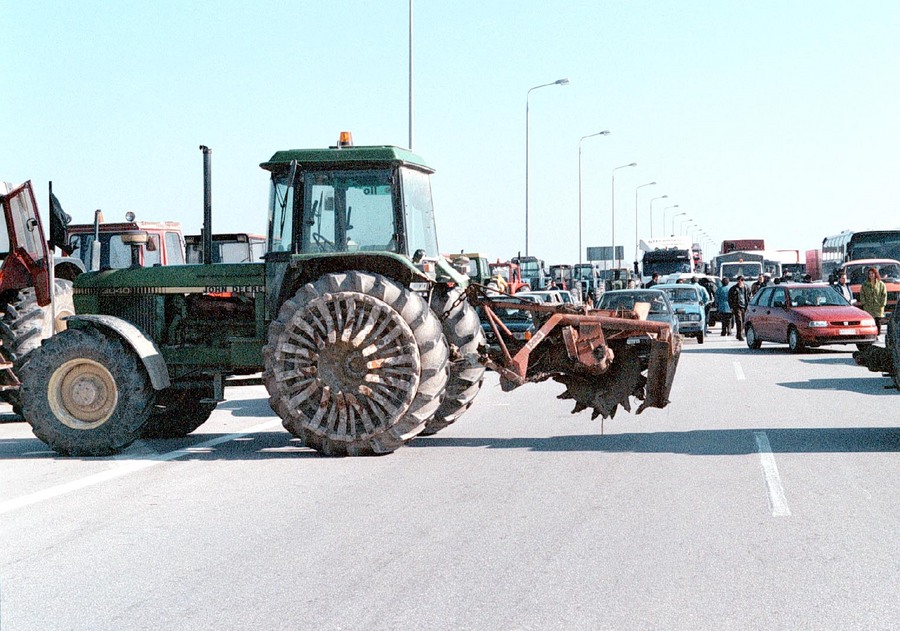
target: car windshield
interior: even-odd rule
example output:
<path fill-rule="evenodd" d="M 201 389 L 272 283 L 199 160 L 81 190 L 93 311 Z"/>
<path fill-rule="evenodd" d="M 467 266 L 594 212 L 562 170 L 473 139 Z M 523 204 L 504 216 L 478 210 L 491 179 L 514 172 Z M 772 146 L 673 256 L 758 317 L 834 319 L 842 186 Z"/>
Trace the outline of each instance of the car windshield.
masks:
<path fill-rule="evenodd" d="M 836 291 L 830 287 L 824 286 L 822 287 L 817 287 L 795 288 L 789 289 L 789 296 L 792 305 L 797 307 L 806 306 L 845 306 L 849 303 Z"/>
<path fill-rule="evenodd" d="M 679 303 L 691 303 L 698 302 L 699 298 L 695 289 L 691 288 L 682 288 L 667 288 L 663 289 L 666 293 L 671 301 Z"/>
<path fill-rule="evenodd" d="M 853 284 L 862 284 L 867 278 L 867 270 L 871 267 L 877 269 L 882 280 L 886 282 L 900 282 L 900 266 L 895 263 L 877 263 L 873 264 L 847 266 L 848 283 Z"/>
<path fill-rule="evenodd" d="M 633 310 L 636 302 L 647 302 L 651 304 L 650 313 L 655 314 L 668 313 L 668 309 L 665 301 L 659 294 L 647 293 L 626 293 L 622 294 L 606 293 L 601 297 L 599 308 L 609 310 Z"/>

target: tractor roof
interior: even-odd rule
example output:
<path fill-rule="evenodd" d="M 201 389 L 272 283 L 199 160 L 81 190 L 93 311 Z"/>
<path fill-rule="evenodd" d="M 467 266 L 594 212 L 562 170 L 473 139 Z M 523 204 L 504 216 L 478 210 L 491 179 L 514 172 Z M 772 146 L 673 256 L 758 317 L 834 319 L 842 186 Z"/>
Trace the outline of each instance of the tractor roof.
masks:
<path fill-rule="evenodd" d="M 266 162 L 259 164 L 262 168 L 271 171 L 277 171 L 287 167 L 295 159 L 300 166 L 311 165 L 357 166 L 368 163 L 394 163 L 398 162 L 416 167 L 427 172 L 434 172 L 431 168 L 427 166 L 422 158 L 406 149 L 394 146 L 358 146 L 337 148 L 299 149 L 278 151 Z"/>

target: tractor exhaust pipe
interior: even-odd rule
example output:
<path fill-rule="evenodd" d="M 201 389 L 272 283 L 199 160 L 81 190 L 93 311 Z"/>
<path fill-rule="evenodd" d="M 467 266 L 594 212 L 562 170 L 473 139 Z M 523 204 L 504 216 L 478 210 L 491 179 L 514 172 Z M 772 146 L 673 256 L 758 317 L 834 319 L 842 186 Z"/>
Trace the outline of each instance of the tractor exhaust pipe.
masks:
<path fill-rule="evenodd" d="M 212 264 L 212 259 L 211 200 L 211 150 L 206 146 L 202 145 L 198 148 L 203 152 L 203 174 L 204 196 L 204 208 L 203 225 L 201 233 L 201 250 L 202 256 L 201 260 L 203 264 Z"/>

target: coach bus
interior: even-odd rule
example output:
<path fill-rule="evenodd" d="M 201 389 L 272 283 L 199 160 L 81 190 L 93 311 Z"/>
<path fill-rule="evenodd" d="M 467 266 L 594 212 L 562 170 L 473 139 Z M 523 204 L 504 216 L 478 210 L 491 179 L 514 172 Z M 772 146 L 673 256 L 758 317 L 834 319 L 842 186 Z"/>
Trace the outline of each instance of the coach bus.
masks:
<path fill-rule="evenodd" d="M 900 230 L 856 231 L 847 230 L 822 240 L 822 278 L 834 281 L 832 277 L 836 269 L 847 261 L 863 259 L 891 259 L 900 260 Z"/>

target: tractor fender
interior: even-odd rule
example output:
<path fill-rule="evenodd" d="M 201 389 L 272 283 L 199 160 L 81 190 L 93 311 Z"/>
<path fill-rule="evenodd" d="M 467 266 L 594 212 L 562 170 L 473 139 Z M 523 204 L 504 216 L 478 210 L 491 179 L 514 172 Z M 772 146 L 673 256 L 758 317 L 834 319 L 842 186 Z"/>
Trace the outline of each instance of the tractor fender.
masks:
<path fill-rule="evenodd" d="M 171 383 L 166 363 L 157 345 L 139 328 L 127 321 L 113 316 L 105 315 L 80 314 L 69 316 L 66 320 L 68 327 L 79 329 L 93 328 L 107 332 L 113 332 L 136 353 L 147 370 L 154 390 L 163 390 L 170 387 Z"/>

